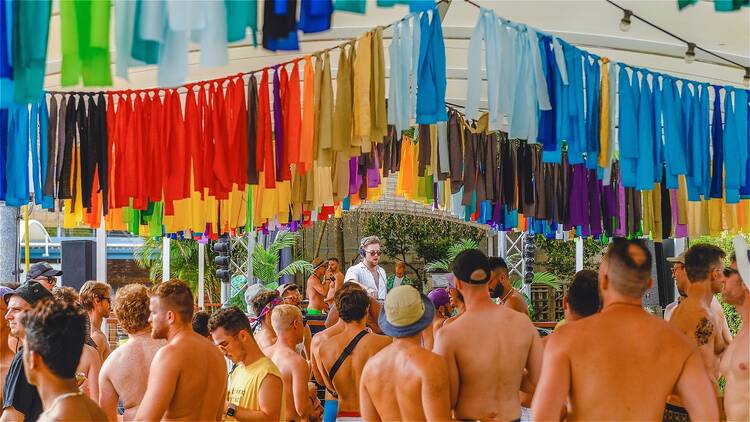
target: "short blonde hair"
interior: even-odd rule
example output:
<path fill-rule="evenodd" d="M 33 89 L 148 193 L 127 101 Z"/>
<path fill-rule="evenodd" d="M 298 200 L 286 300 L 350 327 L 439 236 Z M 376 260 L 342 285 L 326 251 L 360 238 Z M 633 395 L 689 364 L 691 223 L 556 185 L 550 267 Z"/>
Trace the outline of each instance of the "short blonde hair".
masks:
<path fill-rule="evenodd" d="M 277 334 L 286 330 L 298 317 L 302 317 L 301 311 L 298 307 L 293 305 L 283 304 L 274 307 L 271 317 L 272 327 Z"/>
<path fill-rule="evenodd" d="M 110 286 L 103 282 L 91 280 L 86 282 L 81 288 L 80 293 L 80 299 L 81 304 L 85 310 L 89 311 L 94 309 L 95 299 L 101 300 L 105 297 L 109 295 L 110 290 Z"/>

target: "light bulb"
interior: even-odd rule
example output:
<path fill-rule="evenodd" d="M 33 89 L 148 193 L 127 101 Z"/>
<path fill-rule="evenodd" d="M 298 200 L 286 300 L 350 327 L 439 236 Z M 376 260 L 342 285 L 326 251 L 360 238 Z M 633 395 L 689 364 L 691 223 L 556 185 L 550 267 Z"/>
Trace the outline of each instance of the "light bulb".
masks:
<path fill-rule="evenodd" d="M 626 32 L 630 29 L 631 23 L 631 21 L 632 11 L 626 9 L 626 10 L 623 11 L 624 14 L 622 19 L 621 19 L 619 27 L 621 31 Z"/>
<path fill-rule="evenodd" d="M 694 62 L 695 60 L 695 49 L 696 45 L 693 43 L 688 43 L 688 48 L 685 54 L 685 62 L 689 64 Z"/>

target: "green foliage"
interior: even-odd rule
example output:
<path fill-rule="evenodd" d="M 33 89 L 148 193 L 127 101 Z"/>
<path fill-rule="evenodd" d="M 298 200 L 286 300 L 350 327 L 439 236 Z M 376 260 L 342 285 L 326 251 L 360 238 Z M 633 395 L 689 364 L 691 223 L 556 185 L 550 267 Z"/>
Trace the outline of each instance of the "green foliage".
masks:
<path fill-rule="evenodd" d="M 557 277 L 563 283 L 571 280 L 575 274 L 575 256 L 576 254 L 574 241 L 565 241 L 554 239 L 549 239 L 539 234 L 535 239 L 537 250 L 542 252 L 546 255 L 546 259 L 537 263 L 536 265 L 541 265 L 544 269 Z M 601 257 L 606 248 L 606 244 L 594 239 L 584 239 L 584 268 L 596 271 L 598 271 Z"/>
<path fill-rule="evenodd" d="M 389 213 L 365 213 L 363 220 L 363 229 L 364 235 L 378 235 L 384 243 L 383 252 L 392 257 L 402 260 L 416 275 L 420 282 L 425 282 L 425 263 L 449 259 L 449 248 L 459 239 L 465 239 L 478 244 L 485 235 L 485 231 L 469 225 L 448 220 L 413 215 Z M 418 260 L 415 266 L 414 259 L 407 259 L 414 254 Z"/>
<path fill-rule="evenodd" d="M 448 272 L 451 264 L 460 253 L 466 250 L 479 248 L 478 242 L 472 239 L 460 239 L 448 247 L 448 253 L 446 258 L 436 261 L 430 262 L 425 265 L 425 272 Z"/>
<path fill-rule="evenodd" d="M 196 295 L 198 288 L 198 242 L 191 239 L 170 241 L 170 277 L 185 281 Z M 142 246 L 134 251 L 134 260 L 138 266 L 148 270 L 151 281 L 156 282 L 162 278 L 162 240 L 158 238 L 145 238 Z M 209 302 L 214 303 L 220 301 L 220 282 L 215 276 L 213 243 L 209 242 L 206 248 L 204 279 L 205 291 Z"/>
<path fill-rule="evenodd" d="M 278 271 L 281 251 L 286 248 L 293 247 L 296 242 L 297 235 L 288 231 L 281 231 L 276 236 L 273 243 L 266 248 L 260 243 L 256 243 L 252 254 L 253 260 L 253 276 L 263 284 L 270 288 L 276 288 L 281 277 L 287 275 L 293 275 L 299 273 L 307 274 L 312 272 L 313 268 L 309 262 L 302 260 L 296 260 Z"/>

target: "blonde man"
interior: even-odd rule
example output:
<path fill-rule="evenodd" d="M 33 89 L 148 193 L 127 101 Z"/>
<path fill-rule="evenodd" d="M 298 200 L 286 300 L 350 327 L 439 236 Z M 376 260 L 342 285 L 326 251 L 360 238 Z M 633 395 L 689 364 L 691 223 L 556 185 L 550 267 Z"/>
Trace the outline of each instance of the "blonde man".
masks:
<path fill-rule="evenodd" d="M 382 254 L 382 241 L 376 236 L 370 236 L 362 239 L 360 243 L 359 252 L 362 261 L 348 269 L 344 278 L 345 281 L 352 281 L 358 283 L 367 291 L 368 295 L 384 302 L 387 291 L 387 278 L 385 270 L 379 266 L 379 261 Z"/>
<path fill-rule="evenodd" d="M 151 326 L 148 321 L 149 315 L 149 303 L 148 290 L 141 284 L 129 284 L 117 290 L 113 306 L 119 324 L 128 335 L 128 340 L 114 351 L 103 365 L 99 378 L 100 391 L 98 401 L 100 406 L 107 416 L 109 421 L 117 421 L 118 400 L 122 400 L 124 409 L 123 420 L 128 422 L 134 418 L 146 390 L 150 365 L 156 353 L 166 342 L 162 339 L 151 339 Z"/>
<path fill-rule="evenodd" d="M 281 372 L 284 389 L 287 419 L 294 420 L 300 420 L 308 416 L 310 403 L 307 383 L 310 378 L 310 369 L 307 363 L 295 350 L 297 344 L 303 339 L 305 325 L 300 309 L 295 306 L 286 304 L 277 306 L 274 310 L 271 319 L 274 330 L 277 334 L 277 340 L 275 344 L 267 349 L 266 353 Z"/>
<path fill-rule="evenodd" d="M 106 335 L 101 330 L 101 326 L 104 318 L 109 316 L 111 305 L 110 286 L 106 283 L 95 281 L 88 281 L 81 287 L 80 294 L 80 300 L 81 304 L 88 315 L 91 328 L 91 337 L 96 344 L 102 362 L 104 362 L 111 351 Z"/>

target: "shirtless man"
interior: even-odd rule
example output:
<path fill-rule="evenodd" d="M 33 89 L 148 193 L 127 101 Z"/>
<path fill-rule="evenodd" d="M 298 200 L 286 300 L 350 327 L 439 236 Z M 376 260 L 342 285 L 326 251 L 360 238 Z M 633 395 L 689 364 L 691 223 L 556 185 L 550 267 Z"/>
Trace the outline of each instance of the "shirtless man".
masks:
<path fill-rule="evenodd" d="M 0 321 L 0 380 L 5 380 L 15 353 L 14 351 L 10 349 L 8 342 L 10 335 L 10 329 L 7 320 L 3 317 L 7 312 L 7 305 L 4 300 L 0 300 Z M 12 287 L 0 286 L 0 298 L 13 291 Z M 0 393 L 2 393 L 2 386 L 0 386 Z M 0 416 L 2 413 L 2 409 L 0 409 Z"/>
<path fill-rule="evenodd" d="M 706 244 L 696 244 L 687 251 L 685 257 L 685 270 L 688 277 L 687 296 L 674 311 L 669 322 L 675 327 L 689 337 L 698 347 L 708 374 L 714 385 L 714 397 L 720 398 L 720 392 L 718 383 L 720 358 L 727 346 L 719 331 L 720 323 L 718 317 L 711 308 L 711 302 L 714 294 L 721 292 L 723 277 L 723 259 L 726 255 L 721 249 L 715 246 Z M 678 397 L 672 396 L 668 401 L 666 415 L 685 419 L 687 414 Z"/>
<path fill-rule="evenodd" d="M 315 378 L 319 384 L 323 384 L 333 397 L 338 400 L 337 417 L 342 418 L 353 417 L 358 418 L 360 414 L 359 403 L 359 387 L 362 370 L 368 359 L 391 342 L 390 338 L 383 336 L 369 333 L 365 328 L 365 323 L 369 299 L 365 290 L 357 288 L 345 288 L 338 292 L 335 298 L 335 305 L 339 313 L 342 326 L 341 331 L 329 337 L 325 343 L 324 347 L 313 348 L 313 357 L 318 364 L 313 371 Z M 344 349 L 359 335 L 360 341 L 355 345 L 351 354 L 343 361 L 338 370 L 331 374 L 334 364 L 344 352 Z M 333 411 L 327 401 L 326 406 L 326 412 Z"/>
<path fill-rule="evenodd" d="M 229 359 L 236 365 L 229 378 L 229 383 L 223 408 L 227 420 L 256 421 L 289 421 L 291 419 L 285 416 L 285 395 L 281 373 L 277 367 L 261 350 L 252 335 L 249 321 L 245 314 L 236 306 L 219 310 L 209 319 L 209 328 L 213 341 L 224 354 Z"/>
<path fill-rule="evenodd" d="M 332 284 L 325 279 L 326 269 L 325 263 L 321 258 L 316 258 L 312 261 L 313 271 L 307 281 L 307 286 L 306 290 L 308 301 L 307 313 L 310 315 L 322 315 L 326 309 L 325 300 Z"/>
<path fill-rule="evenodd" d="M 76 379 L 76 369 L 78 365 L 85 339 L 85 319 L 83 311 L 72 304 L 51 300 L 46 300 L 23 314 L 22 321 L 25 332 L 23 357 L 25 374 L 30 383 L 36 386 L 41 398 L 44 410 L 38 419 L 53 421 L 99 421 L 107 419 L 96 403 L 79 390 Z"/>
<path fill-rule="evenodd" d="M 736 270 L 728 268 L 724 271 L 725 281 L 722 293 L 722 297 L 725 302 L 735 307 L 742 320 L 742 328 L 724 353 L 720 365 L 720 371 L 726 379 L 724 402 L 724 407 L 728 421 L 747 421 L 750 417 L 750 373 L 749 369 L 750 361 L 748 350 L 750 350 L 750 337 L 747 325 L 750 320 L 750 291 Z"/>
<path fill-rule="evenodd" d="M 662 419 L 667 396 L 676 389 L 683 398 L 692 420 L 718 420 L 718 408 L 715 401 L 708 399 L 714 394 L 699 353 L 687 337 L 665 321 L 646 312 L 642 307 L 642 296 L 652 284 L 651 274 L 652 260 L 650 253 L 642 241 L 617 238 L 611 242 L 602 260 L 599 272 L 599 286 L 603 307 L 601 312 L 560 327 L 549 339 L 545 348 L 542 375 L 538 383 L 532 405 L 533 418 L 540 421 L 559 420 L 560 412 L 569 397 L 571 408 L 567 420 L 624 420 L 653 421 Z"/>
<path fill-rule="evenodd" d="M 192 330 L 193 297 L 187 284 L 179 280 L 169 280 L 155 285 L 151 292 L 149 305 L 150 313 L 149 321 L 152 327 L 151 335 L 155 339 L 167 339 L 167 344 L 156 353 L 150 367 L 146 392 L 136 414 L 136 420 L 218 420 L 223 418 L 227 381 L 227 373 L 226 364 L 220 351 L 209 341 Z"/>
<path fill-rule="evenodd" d="M 491 257 L 489 259 L 492 276 L 488 286 L 491 293 L 491 297 L 495 299 L 499 299 L 499 304 L 519 312 L 529 317 L 528 306 L 522 294 L 512 287 L 509 277 L 507 264 L 503 258 L 497 257 Z"/>
<path fill-rule="evenodd" d="M 90 335 L 90 326 L 88 323 L 88 316 L 84 314 L 87 323 L 85 329 L 85 340 L 76 375 L 83 377 L 79 380 L 79 388 L 93 400 L 98 402 L 99 396 L 99 385 L 98 380 L 102 364 L 100 355 L 96 348 L 96 344 Z M 55 287 L 52 292 L 54 299 L 74 306 L 80 308 L 78 291 L 71 287 L 65 286 L 60 287 Z"/>
<path fill-rule="evenodd" d="M 274 329 L 278 336 L 275 344 L 266 350 L 266 354 L 280 370 L 284 387 L 287 420 L 301 421 L 307 417 L 310 411 L 307 385 L 311 373 L 307 362 L 295 350 L 298 343 L 302 341 L 304 333 L 304 322 L 301 312 L 298 307 L 290 305 L 279 305 L 274 310 L 272 317 L 272 322 Z"/>
<path fill-rule="evenodd" d="M 421 332 L 432 325 L 435 312 L 435 308 L 430 300 L 410 285 L 395 286 L 388 294 L 380 318 L 380 325 L 386 335 L 394 338 L 393 343 L 384 348 L 367 362 L 362 372 L 359 394 L 362 417 L 364 421 L 415 420 L 424 420 L 447 421 L 451 419 L 450 398 L 450 385 L 445 361 L 438 355 L 421 347 Z"/>
<path fill-rule="evenodd" d="M 674 258 L 667 258 L 668 261 L 673 263 L 672 269 L 672 273 L 679 296 L 675 301 L 667 305 L 664 311 L 664 319 L 669 322 L 673 314 L 679 303 L 687 297 L 687 291 L 690 284 L 685 269 L 685 251 Z M 712 296 L 711 303 L 711 309 L 717 317 L 721 331 L 721 337 L 725 343 L 731 342 L 732 338 L 728 323 L 724 314 L 723 308 L 715 296 Z"/>
<path fill-rule="evenodd" d="M 446 289 L 442 288 L 435 288 L 427 295 L 436 310 L 432 324 L 425 329 L 422 333 L 423 344 L 425 349 L 432 350 L 434 345 L 434 337 L 438 330 L 442 327 L 444 323 L 452 315 L 452 308 L 449 295 Z"/>
<path fill-rule="evenodd" d="M 496 419 L 512 421 L 520 417 L 521 411 L 519 392 L 525 368 L 531 383 L 536 384 L 540 373 L 542 356 L 541 339 L 528 317 L 505 306 L 497 306 L 490 298 L 487 284 L 490 278 L 490 267 L 488 259 L 484 253 L 476 249 L 468 249 L 459 254 L 452 264 L 456 287 L 464 298 L 466 309 L 462 315 L 451 323 L 444 326 L 436 333 L 434 351 L 442 356 L 447 361 L 450 380 L 451 402 L 455 419 Z M 488 332 L 501 332 L 505 335 L 487 336 Z"/>
<path fill-rule="evenodd" d="M 146 391 L 150 365 L 156 353 L 166 342 L 162 339 L 151 339 L 151 327 L 148 321 L 149 315 L 149 303 L 148 290 L 141 284 L 130 284 L 118 289 L 113 306 L 119 324 L 128 335 L 128 340 L 111 354 L 103 365 L 99 378 L 99 395 L 98 402 L 110 422 L 118 421 L 117 414 L 118 401 L 122 401 L 124 409 L 123 421 L 133 420 Z"/>
<path fill-rule="evenodd" d="M 80 302 L 86 312 L 87 312 L 91 328 L 91 337 L 96 344 L 102 362 L 104 362 L 111 351 L 107 337 L 101 330 L 101 326 L 104 318 L 109 316 L 111 305 L 110 288 L 108 284 L 96 281 L 88 281 L 81 287 L 80 294 Z"/>
<path fill-rule="evenodd" d="M 328 260 L 327 270 L 326 274 L 326 278 L 331 284 L 328 294 L 325 300 L 329 305 L 333 303 L 334 297 L 336 292 L 342 288 L 344 281 L 344 274 L 341 272 L 339 259 L 335 257 L 330 257 Z"/>
<path fill-rule="evenodd" d="M 254 334 L 255 340 L 260 348 L 264 350 L 276 343 L 277 336 L 273 329 L 271 317 L 274 307 L 280 305 L 282 302 L 277 291 L 263 291 L 256 295 L 251 302 L 251 306 L 256 316 L 250 319 L 255 324 L 254 329 Z"/>

